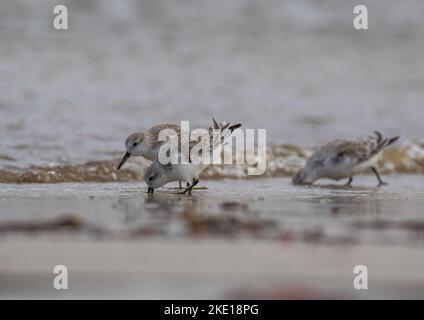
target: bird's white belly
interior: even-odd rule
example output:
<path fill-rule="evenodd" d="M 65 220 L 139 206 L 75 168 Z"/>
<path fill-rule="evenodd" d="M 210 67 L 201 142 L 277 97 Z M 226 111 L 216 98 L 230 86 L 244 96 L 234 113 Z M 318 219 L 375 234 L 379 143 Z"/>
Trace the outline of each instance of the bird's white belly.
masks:
<path fill-rule="evenodd" d="M 359 165 L 353 167 L 351 170 L 352 175 L 356 175 L 362 173 L 366 170 L 372 167 L 376 166 L 381 154 L 378 154 L 368 160 L 359 164 Z"/>
<path fill-rule="evenodd" d="M 378 154 L 368 160 L 357 165 L 346 165 L 346 163 L 342 163 L 341 165 L 328 167 L 323 175 L 328 178 L 338 180 L 355 176 L 362 173 L 366 170 L 372 167 L 377 165 L 378 160 L 381 154 Z"/>
<path fill-rule="evenodd" d="M 203 167 L 201 165 L 187 164 L 179 164 L 175 165 L 175 175 L 177 179 L 191 183 L 193 179 L 197 179 L 202 171 L 203 171 Z"/>

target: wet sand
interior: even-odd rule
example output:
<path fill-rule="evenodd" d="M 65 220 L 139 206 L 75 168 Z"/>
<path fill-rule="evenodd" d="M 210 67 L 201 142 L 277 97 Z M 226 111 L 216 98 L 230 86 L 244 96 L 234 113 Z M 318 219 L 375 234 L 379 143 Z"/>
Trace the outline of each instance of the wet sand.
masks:
<path fill-rule="evenodd" d="M 285 299 L 352 299 L 424 298 L 424 254 L 422 249 L 393 247 L 359 246 L 344 248 L 263 241 L 239 240 L 230 242 L 218 239 L 186 241 L 149 240 L 130 242 L 33 241 L 29 242 L 13 241 L 0 248 L 2 263 L 0 267 L 0 298 L 34 299 L 51 298 L 56 299 L 77 298 L 122 299 L 224 299 L 228 298 Z M 58 264 L 67 265 L 69 274 L 69 288 L 66 292 L 53 289 L 53 267 Z M 358 263 L 368 266 L 369 290 L 354 290 L 353 285 L 353 269 Z"/>
<path fill-rule="evenodd" d="M 0 185 L 0 298 L 223 298 L 424 298 L 424 212 L 424 182 L 421 176 L 389 175 L 384 177 L 390 185 L 376 189 L 375 177 L 362 176 L 355 179 L 353 189 L 325 181 L 314 187 L 293 187 L 288 178 L 206 181 L 201 182 L 208 190 L 195 190 L 192 197 L 173 194 L 175 189 L 157 189 L 153 195 L 146 195 L 143 183 L 111 183 Z M 68 265 L 70 289 L 64 293 L 52 289 L 53 267 L 58 264 Z M 353 267 L 363 263 L 369 268 L 369 290 L 358 291 L 353 288 Z"/>

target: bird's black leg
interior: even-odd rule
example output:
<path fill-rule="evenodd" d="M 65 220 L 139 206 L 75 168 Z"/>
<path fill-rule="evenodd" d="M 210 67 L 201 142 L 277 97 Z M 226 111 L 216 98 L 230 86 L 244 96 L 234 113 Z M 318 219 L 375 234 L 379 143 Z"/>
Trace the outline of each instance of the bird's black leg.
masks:
<path fill-rule="evenodd" d="M 154 188 L 148 187 L 147 193 L 149 194 L 149 193 L 153 194 L 154 190 Z"/>
<path fill-rule="evenodd" d="M 191 195 L 192 188 L 199 183 L 199 180 L 197 179 L 193 179 L 192 185 L 188 184 L 187 188 L 183 191 L 178 194 L 186 194 L 187 192 Z"/>
<path fill-rule="evenodd" d="M 182 183 L 183 182 L 179 181 L 179 189 L 182 189 Z"/>
<path fill-rule="evenodd" d="M 376 176 L 379 182 L 378 188 L 379 187 L 381 187 L 383 185 L 387 185 L 387 183 L 382 181 L 382 180 L 376 168 L 374 167 L 372 167 L 372 170 Z"/>
<path fill-rule="evenodd" d="M 191 196 L 191 192 L 193 188 L 193 187 L 199 183 L 199 180 L 197 179 L 193 179 L 193 184 L 192 182 L 191 186 L 188 187 L 188 192 Z"/>
<path fill-rule="evenodd" d="M 345 186 L 351 186 L 351 184 L 353 180 L 352 176 L 351 178 L 350 176 L 349 179 L 347 183 L 346 182 Z"/>

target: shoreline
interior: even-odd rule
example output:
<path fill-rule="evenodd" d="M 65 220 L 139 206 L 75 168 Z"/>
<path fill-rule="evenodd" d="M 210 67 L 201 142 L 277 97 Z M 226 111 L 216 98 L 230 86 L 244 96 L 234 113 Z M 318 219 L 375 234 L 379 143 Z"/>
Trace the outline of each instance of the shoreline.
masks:
<path fill-rule="evenodd" d="M 121 170 L 115 170 L 121 158 L 122 154 L 116 151 L 114 159 L 90 161 L 80 163 L 73 163 L 34 165 L 25 167 L 13 166 L 14 161 L 10 162 L 11 167 L 0 167 L 0 183 L 17 183 L 21 184 L 34 183 L 87 182 L 120 182 L 143 181 L 144 172 L 151 162 L 141 157 L 130 158 Z M 265 156 L 256 156 L 257 164 L 253 165 L 241 164 L 226 165 L 220 164 L 210 166 L 201 175 L 202 180 L 221 180 L 226 178 L 239 179 L 244 179 L 268 177 L 284 177 L 291 176 L 301 168 L 312 153 L 312 149 L 304 149 L 296 145 L 283 144 L 269 146 Z M 379 164 L 381 174 L 424 174 L 424 153 L 423 144 L 418 141 L 405 142 L 400 146 L 392 147 L 385 150 Z M 264 166 L 265 170 L 263 174 L 256 176 L 248 174 L 248 167 Z"/>

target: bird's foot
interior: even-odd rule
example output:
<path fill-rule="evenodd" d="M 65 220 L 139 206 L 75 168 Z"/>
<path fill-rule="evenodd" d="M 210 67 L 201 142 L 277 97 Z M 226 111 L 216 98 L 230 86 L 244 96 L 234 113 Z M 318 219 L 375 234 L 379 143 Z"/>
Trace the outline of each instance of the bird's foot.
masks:
<path fill-rule="evenodd" d="M 351 186 L 353 179 L 351 176 L 348 181 L 344 186 L 348 187 L 352 187 Z"/>

